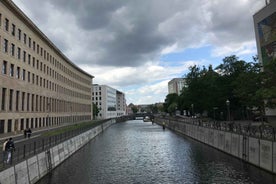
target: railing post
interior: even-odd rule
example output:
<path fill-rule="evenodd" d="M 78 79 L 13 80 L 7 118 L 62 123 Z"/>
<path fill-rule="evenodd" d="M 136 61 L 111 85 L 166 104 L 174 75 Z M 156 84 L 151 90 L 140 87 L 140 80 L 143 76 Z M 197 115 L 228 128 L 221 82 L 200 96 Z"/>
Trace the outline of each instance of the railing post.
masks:
<path fill-rule="evenodd" d="M 26 145 L 24 143 L 23 150 L 23 158 L 25 158 L 26 154 Z"/>

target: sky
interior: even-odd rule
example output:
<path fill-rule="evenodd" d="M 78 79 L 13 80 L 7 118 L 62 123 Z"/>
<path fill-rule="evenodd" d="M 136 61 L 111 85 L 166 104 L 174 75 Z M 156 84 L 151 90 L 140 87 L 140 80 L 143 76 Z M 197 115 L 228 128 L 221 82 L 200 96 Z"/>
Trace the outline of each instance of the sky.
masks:
<path fill-rule="evenodd" d="M 93 84 L 107 85 L 125 93 L 127 104 L 152 104 L 164 101 L 168 92 L 168 83 L 171 79 L 183 77 L 189 72 L 189 67 L 194 65 L 215 67 L 222 63 L 222 59 L 228 56 L 233 55 L 248 62 L 253 61 L 252 57 L 257 54 L 253 19 L 253 15 L 265 5 L 265 0 L 195 0 L 191 1 L 181 0 L 48 0 L 44 1 L 32 0 L 12 0 L 62 52 L 75 64 L 88 73 L 94 76 Z"/>

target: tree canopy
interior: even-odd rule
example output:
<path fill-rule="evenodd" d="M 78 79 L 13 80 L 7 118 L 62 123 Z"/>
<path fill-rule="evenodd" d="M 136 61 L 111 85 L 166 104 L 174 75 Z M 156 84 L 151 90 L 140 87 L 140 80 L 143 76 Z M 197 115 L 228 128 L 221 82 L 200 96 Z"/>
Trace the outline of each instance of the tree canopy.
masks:
<path fill-rule="evenodd" d="M 178 96 L 177 94 L 170 94 L 166 96 L 164 108 L 166 112 L 170 113 L 175 112 L 176 108 L 182 112 L 185 110 L 191 112 L 193 107 L 194 112 L 198 114 L 206 114 L 210 117 L 216 116 L 217 118 L 226 119 L 227 111 L 226 99 L 230 101 L 231 119 L 238 119 L 253 118 L 249 116 L 253 110 L 264 113 L 264 107 L 275 107 L 276 91 L 276 61 L 270 62 L 263 66 L 263 70 L 258 61 L 257 57 L 253 57 L 253 62 L 247 62 L 243 60 L 239 60 L 239 58 L 234 55 L 223 58 L 222 63 L 221 62 L 214 70 L 212 64 L 206 68 L 205 66 L 201 67 L 195 65 L 189 68 L 189 72 L 184 76 L 187 85 L 182 89 L 182 93 Z"/>

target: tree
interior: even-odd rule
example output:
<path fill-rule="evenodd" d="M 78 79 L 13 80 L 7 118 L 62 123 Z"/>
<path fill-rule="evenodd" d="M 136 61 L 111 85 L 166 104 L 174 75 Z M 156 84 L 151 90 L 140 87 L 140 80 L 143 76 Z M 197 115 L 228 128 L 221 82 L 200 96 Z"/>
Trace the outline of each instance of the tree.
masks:
<path fill-rule="evenodd" d="M 170 113 L 171 109 L 170 105 L 174 103 L 177 104 L 179 100 L 179 96 L 175 93 L 171 93 L 173 94 L 168 94 L 166 97 L 164 105 L 164 111 L 168 113 Z M 169 108 L 170 106 L 170 110 Z"/>
<path fill-rule="evenodd" d="M 138 112 L 138 108 L 136 106 L 132 106 L 131 108 L 133 113 L 136 114 Z"/>
<path fill-rule="evenodd" d="M 98 117 L 98 115 L 100 111 L 100 110 L 97 106 L 97 105 L 93 103 L 93 117 L 94 119 L 97 115 Z"/>

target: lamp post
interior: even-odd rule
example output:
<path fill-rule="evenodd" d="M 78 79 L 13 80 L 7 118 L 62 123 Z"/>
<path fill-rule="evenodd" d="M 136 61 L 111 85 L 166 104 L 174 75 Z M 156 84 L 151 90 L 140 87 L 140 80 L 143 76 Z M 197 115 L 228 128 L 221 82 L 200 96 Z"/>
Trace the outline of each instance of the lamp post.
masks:
<path fill-rule="evenodd" d="M 191 104 L 192 112 L 191 116 L 192 114 L 192 118 L 193 118 L 194 114 L 194 104 Z"/>
<path fill-rule="evenodd" d="M 49 131 L 50 116 L 49 118 L 50 108 L 50 103 L 47 103 L 47 112 L 48 110 L 47 119 L 47 128 Z"/>
<path fill-rule="evenodd" d="M 230 102 L 227 98 L 226 102 L 227 110 L 228 117 L 228 121 L 230 121 Z"/>

